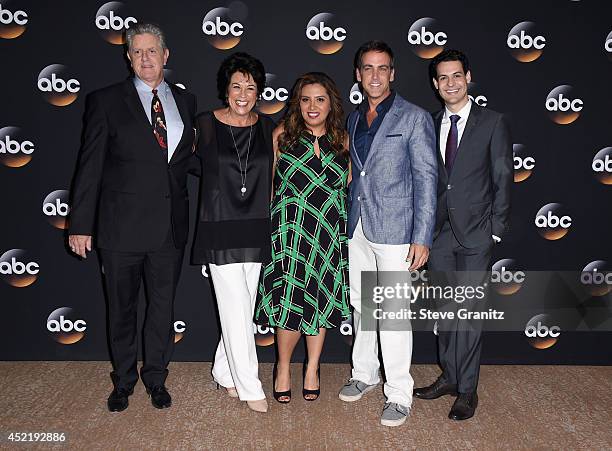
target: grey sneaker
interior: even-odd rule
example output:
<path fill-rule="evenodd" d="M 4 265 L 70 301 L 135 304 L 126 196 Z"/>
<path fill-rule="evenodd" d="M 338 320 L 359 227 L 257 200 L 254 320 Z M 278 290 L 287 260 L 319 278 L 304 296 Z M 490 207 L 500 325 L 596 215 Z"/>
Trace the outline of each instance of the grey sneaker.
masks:
<path fill-rule="evenodd" d="M 349 380 L 349 382 L 343 386 L 339 393 L 339 398 L 346 402 L 352 402 L 357 401 L 361 399 L 363 395 L 375 388 L 377 384 L 369 385 L 361 381 L 357 380 Z"/>
<path fill-rule="evenodd" d="M 381 424 L 385 426 L 393 427 L 402 425 L 406 420 L 409 413 L 409 408 L 400 404 L 387 402 L 385 403 L 381 417 Z"/>

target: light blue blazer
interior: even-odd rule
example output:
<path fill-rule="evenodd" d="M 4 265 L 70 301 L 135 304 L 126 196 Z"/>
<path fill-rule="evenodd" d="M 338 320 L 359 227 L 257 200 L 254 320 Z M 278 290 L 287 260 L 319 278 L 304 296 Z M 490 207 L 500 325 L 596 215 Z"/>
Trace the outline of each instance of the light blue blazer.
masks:
<path fill-rule="evenodd" d="M 385 116 L 375 136 L 370 150 L 365 161 L 361 161 L 354 146 L 354 136 L 359 118 L 357 109 L 350 114 L 347 122 L 350 141 L 349 145 L 352 163 L 352 181 L 349 186 L 348 234 L 351 239 L 359 219 L 366 237 L 369 241 L 380 244 L 420 244 L 431 247 L 435 223 L 437 174 L 436 141 L 433 120 L 429 113 L 396 94 L 393 104 Z"/>

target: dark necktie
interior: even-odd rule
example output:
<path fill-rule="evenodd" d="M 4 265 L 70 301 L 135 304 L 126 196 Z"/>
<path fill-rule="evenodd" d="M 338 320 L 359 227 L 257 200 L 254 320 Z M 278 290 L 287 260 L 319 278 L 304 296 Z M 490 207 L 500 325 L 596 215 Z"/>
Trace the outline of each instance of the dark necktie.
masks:
<path fill-rule="evenodd" d="M 167 130 L 163 108 L 162 104 L 157 94 L 158 90 L 154 88 L 152 91 L 153 95 L 151 107 L 151 118 L 154 135 L 160 147 L 165 151 L 168 149 L 167 138 Z"/>
<path fill-rule="evenodd" d="M 451 124 L 446 144 L 445 155 L 445 166 L 448 174 L 450 174 L 457 153 L 458 143 L 458 134 L 457 123 L 460 119 L 460 116 L 456 115 L 451 115 L 450 118 Z"/>

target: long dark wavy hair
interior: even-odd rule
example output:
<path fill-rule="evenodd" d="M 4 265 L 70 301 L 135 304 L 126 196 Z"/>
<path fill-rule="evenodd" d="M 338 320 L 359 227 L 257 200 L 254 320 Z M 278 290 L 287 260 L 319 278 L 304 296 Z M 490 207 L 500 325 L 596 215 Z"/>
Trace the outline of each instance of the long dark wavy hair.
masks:
<path fill-rule="evenodd" d="M 282 152 L 292 147 L 297 141 L 302 133 L 308 130 L 300 109 L 300 100 L 303 87 L 312 84 L 319 84 L 323 86 L 330 98 L 330 102 L 331 108 L 325 123 L 326 133 L 329 139 L 332 149 L 339 154 L 346 155 L 348 151 L 345 149 L 344 144 L 346 133 L 344 126 L 344 114 L 341 97 L 335 83 L 327 74 L 320 72 L 310 72 L 303 75 L 297 79 L 292 89 L 286 112 L 282 120 L 284 131 L 278 138 L 279 150 Z"/>

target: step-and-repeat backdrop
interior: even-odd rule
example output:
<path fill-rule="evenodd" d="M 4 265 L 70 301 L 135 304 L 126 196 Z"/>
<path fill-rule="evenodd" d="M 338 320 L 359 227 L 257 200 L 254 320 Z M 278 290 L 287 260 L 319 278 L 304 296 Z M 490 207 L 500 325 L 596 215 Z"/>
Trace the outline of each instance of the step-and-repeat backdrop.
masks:
<path fill-rule="evenodd" d="M 473 67 L 470 94 L 475 103 L 507 114 L 512 127 L 515 175 L 511 231 L 495 249 L 492 298 L 497 310 L 506 310 L 515 323 L 487 332 L 483 354 L 484 363 L 612 363 L 610 323 L 612 275 L 607 273 L 612 257 L 612 6 L 611 2 L 558 0 L 493 2 L 481 0 L 463 2 L 414 0 L 407 3 L 387 0 L 346 2 L 248 1 L 240 2 L 136 0 L 114 1 L 68 1 L 0 0 L 0 185 L 3 210 L 0 225 L 0 273 L 1 337 L 0 360 L 108 359 L 105 328 L 106 316 L 99 262 L 94 251 L 84 262 L 67 253 L 65 231 L 70 212 L 69 193 L 79 147 L 85 96 L 90 92 L 123 79 L 129 75 L 122 32 L 136 22 L 154 21 L 166 31 L 171 52 L 165 77 L 197 95 L 200 111 L 217 107 L 215 76 L 220 62 L 233 51 L 246 51 L 264 61 L 268 82 L 258 109 L 280 119 L 294 79 L 306 71 L 324 71 L 333 76 L 344 96 L 346 113 L 363 100 L 353 73 L 353 55 L 362 42 L 376 38 L 388 42 L 396 53 L 395 88 L 402 96 L 432 112 L 440 108 L 427 75 L 429 60 L 444 48 L 458 48 L 468 53 Z M 176 302 L 176 360 L 211 360 L 218 337 L 217 314 L 205 268 L 190 266 L 186 260 Z M 349 361 L 352 326 L 347 322 L 329 335 L 324 360 Z M 431 330 L 416 331 L 414 362 L 435 362 L 435 337 Z M 255 328 L 261 360 L 273 360 L 273 330 Z M 198 180 L 190 180 L 191 204 L 194 208 Z"/>

